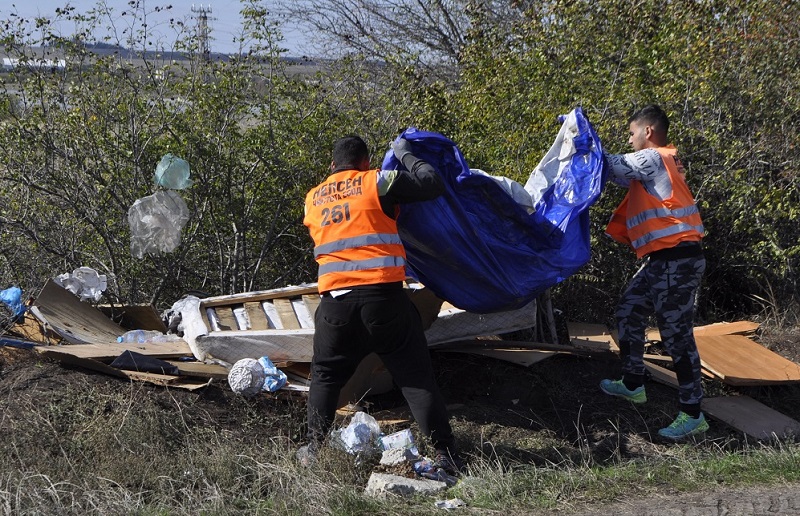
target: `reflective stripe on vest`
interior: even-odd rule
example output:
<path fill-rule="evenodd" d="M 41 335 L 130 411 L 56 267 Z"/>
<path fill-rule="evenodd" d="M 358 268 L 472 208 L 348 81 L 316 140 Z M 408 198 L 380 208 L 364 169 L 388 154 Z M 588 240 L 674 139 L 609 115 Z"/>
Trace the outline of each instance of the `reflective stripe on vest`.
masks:
<path fill-rule="evenodd" d="M 319 266 L 319 276 L 335 272 L 344 272 L 357 271 L 380 268 L 393 267 L 405 267 L 405 261 L 402 257 L 390 256 L 385 257 L 375 258 L 370 259 L 351 261 L 330 262 Z"/>
<path fill-rule="evenodd" d="M 402 244 L 398 234 L 384 233 L 382 234 L 373 234 L 341 239 L 321 245 L 315 247 L 314 252 L 315 259 L 321 255 L 358 247 L 380 244 Z"/>

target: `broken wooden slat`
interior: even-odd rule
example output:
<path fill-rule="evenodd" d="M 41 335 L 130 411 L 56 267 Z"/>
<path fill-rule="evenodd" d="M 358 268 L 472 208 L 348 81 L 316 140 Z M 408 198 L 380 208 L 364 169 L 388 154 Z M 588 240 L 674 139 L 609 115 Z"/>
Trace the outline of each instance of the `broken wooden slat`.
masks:
<path fill-rule="evenodd" d="M 800 366 L 775 353 L 746 337 L 738 335 L 723 335 L 721 336 L 699 336 L 695 338 L 700 356 L 702 366 L 721 378 L 727 384 L 740 386 L 749 385 L 763 385 L 800 382 Z"/>
<path fill-rule="evenodd" d="M 244 308 L 247 313 L 251 325 L 250 329 L 255 330 L 264 330 L 269 328 L 269 322 L 260 302 L 244 302 Z"/>
<path fill-rule="evenodd" d="M 702 408 L 704 412 L 757 439 L 786 438 L 800 435 L 800 423 L 793 419 L 747 396 L 728 396 L 726 397 L 707 398 L 702 401 Z"/>
<path fill-rule="evenodd" d="M 277 312 L 282 325 L 283 329 L 300 329 L 301 327 L 293 308 L 291 301 L 289 299 L 277 298 L 273 300 L 273 304 Z"/>
<path fill-rule="evenodd" d="M 235 330 L 239 329 L 233 310 L 232 306 L 216 306 L 214 309 L 220 331 Z"/>

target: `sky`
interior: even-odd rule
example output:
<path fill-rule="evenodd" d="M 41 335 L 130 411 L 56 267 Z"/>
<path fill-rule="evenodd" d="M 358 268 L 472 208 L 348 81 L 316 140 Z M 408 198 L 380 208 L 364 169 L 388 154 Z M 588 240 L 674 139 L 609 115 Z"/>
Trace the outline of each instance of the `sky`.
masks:
<path fill-rule="evenodd" d="M 238 51 L 239 45 L 233 42 L 234 37 L 238 34 L 241 28 L 241 17 L 239 13 L 242 5 L 240 0 L 218 0 L 210 2 L 198 2 L 186 0 L 138 0 L 148 14 L 148 23 L 156 31 L 160 30 L 166 47 L 170 39 L 174 39 L 174 33 L 167 29 L 168 20 L 173 17 L 193 26 L 197 24 L 197 14 L 192 12 L 192 7 L 210 9 L 208 21 L 211 32 L 210 50 L 213 52 L 234 53 Z M 0 5 L 0 20 L 6 20 L 13 12 L 23 18 L 38 17 L 54 18 L 56 9 L 71 5 L 78 13 L 84 13 L 98 5 L 98 0 L 1 0 Z M 308 53 L 308 46 L 299 32 L 285 25 L 281 27 L 285 39 L 281 45 L 288 49 L 288 56 L 299 57 Z M 129 8 L 129 0 L 101 0 L 118 15 Z M 173 9 L 159 13 L 153 12 L 158 7 L 164 7 L 170 4 Z M 65 26 L 61 28 L 63 35 L 71 33 L 74 26 Z M 270 8 L 274 2 L 265 1 L 261 3 Z M 121 24 L 129 18 L 120 17 Z"/>

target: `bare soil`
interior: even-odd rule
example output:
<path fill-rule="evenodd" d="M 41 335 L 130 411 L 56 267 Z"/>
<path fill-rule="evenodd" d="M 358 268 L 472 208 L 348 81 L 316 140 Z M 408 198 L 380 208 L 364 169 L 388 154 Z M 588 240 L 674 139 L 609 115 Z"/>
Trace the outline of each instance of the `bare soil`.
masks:
<path fill-rule="evenodd" d="M 558 355 L 527 368 L 477 355 L 437 352 L 432 354 L 439 384 L 448 403 L 455 432 L 468 463 L 478 457 L 493 458 L 510 465 L 525 463 L 545 466 L 571 461 L 604 464 L 625 459 L 662 454 L 674 444 L 658 441 L 656 431 L 674 418 L 677 410 L 677 396 L 673 388 L 652 382 L 647 385 L 648 403 L 638 407 L 602 394 L 597 386 L 601 379 L 619 375 L 617 360 Z M 609 507 L 572 507 L 571 514 L 624 514 L 800 514 L 800 486 L 734 488 L 680 495 L 666 492 L 654 499 L 625 499 Z M 0 347 L 0 392 L 6 412 L 25 410 L 39 402 L 65 396 L 78 396 L 90 386 L 124 392 L 131 384 L 119 379 L 47 361 L 32 351 Z M 166 409 L 185 404 L 182 410 L 194 411 L 243 442 L 254 439 L 244 420 L 253 418 L 253 410 L 292 421 L 288 438 L 302 442 L 304 403 L 301 398 L 280 399 L 264 396 L 248 401 L 234 395 L 223 381 L 196 392 L 192 392 L 149 386 L 144 402 L 162 405 Z M 800 420 L 800 385 L 761 387 L 736 390 L 710 379 L 705 386 L 709 396 L 741 392 L 795 419 Z M 793 361 L 800 362 L 800 330 L 760 336 L 757 341 Z M 367 399 L 366 407 L 378 420 L 386 421 L 406 415 L 402 398 L 395 392 Z M 720 446 L 735 448 L 744 436 L 721 422 L 713 421 L 705 439 Z M 410 427 L 416 432 L 413 422 L 382 426 L 385 433 Z"/>

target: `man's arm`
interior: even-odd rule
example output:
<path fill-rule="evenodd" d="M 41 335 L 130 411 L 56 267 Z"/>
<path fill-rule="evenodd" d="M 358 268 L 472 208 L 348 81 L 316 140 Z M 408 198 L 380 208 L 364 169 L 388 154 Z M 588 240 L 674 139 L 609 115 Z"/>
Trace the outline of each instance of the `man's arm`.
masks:
<path fill-rule="evenodd" d="M 382 204 L 389 203 L 393 204 L 423 201 L 433 199 L 444 193 L 445 189 L 444 182 L 433 166 L 413 155 L 411 151 L 411 145 L 407 140 L 402 139 L 397 143 L 393 143 L 392 147 L 396 156 L 407 170 L 383 170 L 379 172 L 378 183 Z"/>
<path fill-rule="evenodd" d="M 649 193 L 663 200 L 672 195 L 672 185 L 666 168 L 658 151 L 654 149 L 649 148 L 631 153 L 623 154 L 606 154 L 611 173 L 611 179 L 614 183 L 627 188 L 632 180 L 636 180 L 641 182 L 645 189 Z"/>

